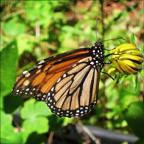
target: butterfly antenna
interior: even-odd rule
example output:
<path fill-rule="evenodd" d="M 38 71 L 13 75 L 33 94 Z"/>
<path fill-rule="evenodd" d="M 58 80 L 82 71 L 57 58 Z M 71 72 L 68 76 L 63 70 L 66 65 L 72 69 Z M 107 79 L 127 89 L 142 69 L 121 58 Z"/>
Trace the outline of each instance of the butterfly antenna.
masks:
<path fill-rule="evenodd" d="M 115 79 L 107 73 L 105 72 L 100 72 L 103 73 L 107 75 L 113 80 Z"/>
<path fill-rule="evenodd" d="M 126 40 L 124 38 L 120 37 L 112 39 L 104 40 L 102 41 L 114 40 L 121 39 Z"/>
<path fill-rule="evenodd" d="M 97 28 L 98 20 L 100 20 L 100 18 L 97 18 L 96 25 L 96 30 L 95 28 L 96 32 L 96 40 L 98 40 L 97 37 Z"/>

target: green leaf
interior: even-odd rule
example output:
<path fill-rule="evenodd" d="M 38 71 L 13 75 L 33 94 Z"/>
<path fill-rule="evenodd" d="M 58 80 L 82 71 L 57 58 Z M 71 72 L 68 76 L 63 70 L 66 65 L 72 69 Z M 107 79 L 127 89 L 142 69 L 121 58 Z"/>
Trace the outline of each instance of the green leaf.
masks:
<path fill-rule="evenodd" d="M 120 99 L 118 100 L 121 100 L 125 97 L 130 96 L 129 101 L 126 102 L 131 102 L 131 100 L 137 98 L 140 92 L 140 82 L 138 82 L 138 89 L 135 91 L 133 91 L 133 88 L 132 81 L 129 81 L 129 86 L 127 86 L 127 89 L 124 83 L 122 84 L 121 85 L 120 91 L 119 92 L 120 96 L 119 97 Z M 134 96 L 136 98 L 131 98 Z"/>
<path fill-rule="evenodd" d="M 8 125 L 11 125 L 12 123 L 12 116 L 7 114 L 2 110 L 0 110 L 1 114 L 1 119 L 2 117 L 1 122 L 1 124 L 2 128 Z"/>
<path fill-rule="evenodd" d="M 132 78 L 133 82 L 133 90 L 135 91 L 137 88 L 138 78 L 138 74 L 134 75 L 133 76 L 133 80 Z"/>
<path fill-rule="evenodd" d="M 125 92 L 123 93 L 122 91 L 122 94 L 120 89 L 120 94 L 121 92 L 118 102 L 119 100 L 119 105 L 121 109 L 122 110 L 126 109 L 133 101 L 137 99 L 138 96 L 134 94 L 130 94 Z"/>
<path fill-rule="evenodd" d="M 111 121 L 107 121 L 106 124 L 106 128 L 110 129 L 108 130 L 113 130 L 113 126 L 114 127 Z"/>
<path fill-rule="evenodd" d="M 4 105 L 4 97 L 0 97 L 0 109 L 3 109 Z"/>
<path fill-rule="evenodd" d="M 132 44 L 136 45 L 135 38 L 134 32 L 131 36 L 131 40 Z"/>
<path fill-rule="evenodd" d="M 116 114 L 116 112 L 114 111 L 110 111 L 106 113 L 106 118 L 108 119 L 112 119 Z"/>
<path fill-rule="evenodd" d="M 2 50 L 1 55 L 1 63 L 0 61 L 1 69 L 0 68 L 1 76 L 1 96 L 4 96 L 8 94 L 12 91 L 13 85 L 16 81 L 17 64 L 18 56 L 17 44 L 15 40 L 14 40 Z"/>
<path fill-rule="evenodd" d="M 22 141 L 22 137 L 21 132 L 17 132 L 17 134 L 14 130 L 14 127 L 12 125 L 12 116 L 5 114 L 4 111 L 1 110 L 0 113 L 1 111 L 1 143 L 14 143 L 16 144 L 23 143 Z"/>
<path fill-rule="evenodd" d="M 49 108 L 48 107 L 46 103 L 45 102 L 37 101 L 35 105 L 35 112 L 38 117 L 39 115 L 42 116 L 46 116 L 53 115 L 53 114 Z"/>
<path fill-rule="evenodd" d="M 66 47 L 67 49 L 71 48 L 75 49 L 73 48 L 78 48 L 78 44 L 77 41 L 75 41 L 72 39 L 64 37 L 66 38 L 62 41 L 61 46 L 62 47 Z"/>
<path fill-rule="evenodd" d="M 44 117 L 36 117 L 38 118 L 29 119 L 24 121 L 22 125 L 22 126 L 24 130 L 22 134 L 23 136 L 24 144 L 28 138 L 33 132 L 38 132 L 36 133 L 40 134 L 48 132 L 49 128 L 48 121 L 48 119 Z"/>
<path fill-rule="evenodd" d="M 144 45 L 142 45 L 141 50 L 140 48 L 141 53 L 144 53 Z"/>
<path fill-rule="evenodd" d="M 124 44 L 124 40 L 119 39 L 120 44 Z"/>
<path fill-rule="evenodd" d="M 59 129 L 57 128 L 60 128 L 64 122 L 65 118 L 61 118 L 56 116 L 56 115 L 53 114 L 53 115 L 48 116 L 49 124 L 50 129 L 49 127 L 50 132 L 51 131 L 55 131 Z"/>
<path fill-rule="evenodd" d="M 128 124 L 126 120 L 122 120 L 121 125 L 121 127 L 125 127 L 129 125 Z"/>
<path fill-rule="evenodd" d="M 52 3 L 51 3 L 47 1 L 40 1 L 42 2 L 36 1 L 25 1 L 25 12 L 27 19 L 28 20 L 29 20 L 31 25 L 34 26 L 40 25 L 44 25 L 48 27 L 53 21 L 52 19 L 54 14 L 54 12 L 52 8 L 53 8 L 52 6 L 58 3 L 56 1 Z"/>
<path fill-rule="evenodd" d="M 144 70 L 143 68 L 140 72 L 141 75 L 144 80 Z M 143 65 L 143 67 L 144 67 L 144 66 Z"/>
<path fill-rule="evenodd" d="M 28 137 L 26 137 L 27 139 L 25 139 L 25 137 L 23 137 L 24 138 L 24 141 L 23 144 L 44 144 L 44 142 L 46 139 L 44 134 L 37 134 L 36 132 L 33 132 L 29 134 L 29 133 L 27 133 L 28 134 Z M 24 136 L 24 135 L 23 135 Z"/>
<path fill-rule="evenodd" d="M 21 34 L 25 32 L 25 25 L 24 24 L 13 21 L 8 21 L 10 22 L 2 23 L 2 28 L 5 32 L 6 33 L 9 35 L 14 36 L 20 35 Z"/>
<path fill-rule="evenodd" d="M 23 119 L 27 119 L 23 122 L 23 125 L 22 123 L 24 129 L 23 136 L 24 141 L 25 143 L 30 134 L 31 135 L 33 136 L 34 135 L 41 134 L 47 132 L 49 129 L 48 121 L 49 122 L 48 118 L 44 117 L 45 116 L 53 115 L 52 114 L 50 110 L 44 102 L 37 101 L 34 99 L 31 99 L 27 100 L 24 104 L 24 108 L 22 108 L 21 112 L 21 116 Z M 35 132 L 37 133 L 34 133 Z"/>
<path fill-rule="evenodd" d="M 4 107 L 3 108 L 6 113 L 12 113 L 16 112 L 17 109 L 23 104 L 23 100 L 22 96 L 16 95 L 18 96 L 8 95 L 3 98 L 4 100 L 3 99 Z"/>
<path fill-rule="evenodd" d="M 98 105 L 96 105 L 95 109 L 97 116 L 97 118 L 99 118 L 103 117 L 103 112 L 102 107 L 99 103 Z"/>
<path fill-rule="evenodd" d="M 120 84 L 125 80 L 128 75 L 126 74 L 122 74 L 118 76 L 117 79 L 116 84 Z"/>
<path fill-rule="evenodd" d="M 24 121 L 22 125 L 23 125 L 24 131 L 29 131 L 30 133 L 35 131 L 40 134 L 43 133 L 47 132 L 49 128 L 48 121 L 49 120 L 45 117 L 36 117 L 38 118 L 29 119 Z"/>
<path fill-rule="evenodd" d="M 84 37 L 89 39 L 93 41 L 95 41 L 95 37 L 92 36 L 86 33 L 82 30 L 81 29 L 70 26 L 64 26 L 63 25 L 62 30 L 67 32 L 70 33 L 75 34 L 80 36 L 84 36 Z"/>
<path fill-rule="evenodd" d="M 21 111 L 21 118 L 26 119 L 32 118 L 35 117 L 34 110 L 35 99 L 30 99 L 24 103 L 24 106 Z"/>
<path fill-rule="evenodd" d="M 18 54 L 20 55 L 24 53 L 24 51 L 27 51 L 32 53 L 33 51 L 34 45 L 34 41 L 38 40 L 34 37 L 30 37 L 30 38 L 26 35 L 20 35 L 17 39 Z"/>
<path fill-rule="evenodd" d="M 21 117 L 24 119 L 33 119 L 37 117 L 38 116 L 48 116 L 52 114 L 52 113 L 45 103 L 43 102 L 37 101 L 34 99 L 30 99 L 24 103 L 24 108 L 22 108 L 21 113 Z"/>
<path fill-rule="evenodd" d="M 144 139 L 140 139 L 138 140 L 133 144 L 144 144 Z"/>
<path fill-rule="evenodd" d="M 118 96 L 119 96 L 118 91 L 115 87 L 114 83 L 111 83 L 111 85 L 110 83 L 108 87 L 107 85 L 105 91 L 107 98 L 107 103 L 105 105 L 106 108 L 111 109 L 116 105 L 116 100 L 117 102 Z"/>
<path fill-rule="evenodd" d="M 140 102 L 133 102 L 129 107 L 125 113 L 125 115 L 124 115 L 126 120 L 128 123 L 128 124 L 136 135 L 139 137 L 144 139 L 144 106 L 143 102 L 139 101 Z"/>

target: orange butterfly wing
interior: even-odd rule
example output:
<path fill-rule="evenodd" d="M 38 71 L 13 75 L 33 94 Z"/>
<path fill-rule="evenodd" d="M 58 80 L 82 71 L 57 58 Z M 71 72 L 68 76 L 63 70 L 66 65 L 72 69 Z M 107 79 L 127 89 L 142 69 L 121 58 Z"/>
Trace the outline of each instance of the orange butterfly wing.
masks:
<path fill-rule="evenodd" d="M 20 78 L 19 78 L 15 84 L 13 89 L 12 94 L 17 95 L 30 95 L 36 97 L 37 94 L 39 90 L 43 93 L 47 93 L 56 82 L 69 68 L 80 60 L 84 58 L 88 55 L 89 51 L 89 49 L 79 49 L 71 52 L 69 52 L 52 57 L 39 61 L 35 67 L 35 68 L 32 69 L 28 71 L 23 72 L 23 73 Z"/>
<path fill-rule="evenodd" d="M 23 73 L 21 77 L 17 81 L 13 89 L 12 94 L 21 95 L 29 95 L 33 96 L 38 100 L 45 101 L 48 106 L 52 112 L 61 117 L 65 116 L 68 117 L 78 117 L 83 115 L 89 112 L 96 103 L 98 94 L 100 72 L 104 65 L 104 61 L 103 44 L 100 42 L 96 42 L 91 49 L 87 48 L 75 50 L 71 52 L 65 53 L 39 61 L 33 69 Z"/>

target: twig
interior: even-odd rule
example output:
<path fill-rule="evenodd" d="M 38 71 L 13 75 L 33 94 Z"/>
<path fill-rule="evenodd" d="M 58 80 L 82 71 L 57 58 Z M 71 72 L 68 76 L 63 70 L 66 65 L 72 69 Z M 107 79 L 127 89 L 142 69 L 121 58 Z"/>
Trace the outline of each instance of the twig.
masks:
<path fill-rule="evenodd" d="M 19 14 L 25 13 L 24 12 L 24 10 L 21 10 L 14 12 L 7 15 L 1 18 L 2 22 L 3 21 L 11 17 L 13 17 Z"/>
<path fill-rule="evenodd" d="M 52 139 L 54 135 L 54 132 L 51 132 L 48 139 L 47 144 L 52 144 Z"/>
<path fill-rule="evenodd" d="M 96 144 L 101 144 L 99 140 L 96 138 L 95 137 L 82 123 L 79 119 L 79 123 L 82 128 L 89 136 L 95 143 Z"/>

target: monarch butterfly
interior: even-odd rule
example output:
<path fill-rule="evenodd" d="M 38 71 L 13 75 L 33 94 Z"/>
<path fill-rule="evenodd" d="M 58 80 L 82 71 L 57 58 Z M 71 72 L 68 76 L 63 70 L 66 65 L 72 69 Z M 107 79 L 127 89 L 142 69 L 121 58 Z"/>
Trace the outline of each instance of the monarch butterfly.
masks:
<path fill-rule="evenodd" d="M 104 65 L 104 46 L 101 42 L 97 41 L 91 48 L 85 48 L 79 49 L 54 56 L 44 59 L 38 62 L 37 63 L 34 68 L 28 71 L 24 71 L 21 76 L 14 85 L 12 93 L 14 95 L 28 95 L 33 97 L 40 101 L 44 101 L 54 114 L 60 117 L 79 117 L 91 111 L 91 110 L 95 105 L 97 101 L 99 86 L 100 72 Z"/>

